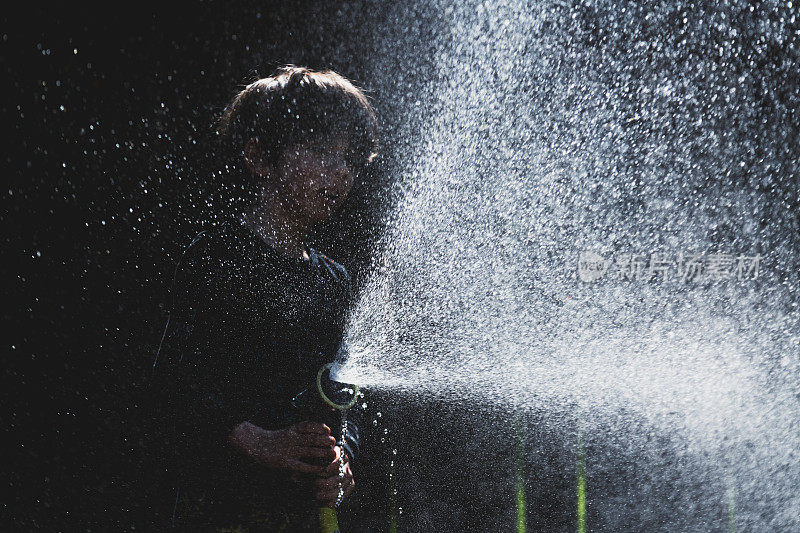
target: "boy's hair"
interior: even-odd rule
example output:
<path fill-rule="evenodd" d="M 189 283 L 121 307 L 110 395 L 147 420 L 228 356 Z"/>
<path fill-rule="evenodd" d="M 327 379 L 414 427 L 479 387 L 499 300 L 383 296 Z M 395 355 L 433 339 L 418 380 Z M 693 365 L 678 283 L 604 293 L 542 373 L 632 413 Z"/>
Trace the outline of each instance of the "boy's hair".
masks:
<path fill-rule="evenodd" d="M 217 131 L 223 152 L 228 156 L 228 164 L 238 168 L 241 163 L 243 151 L 250 138 L 257 137 L 261 148 L 266 151 L 267 161 L 277 168 L 278 161 L 287 145 L 311 141 L 332 140 L 344 134 L 349 136 L 350 146 L 347 158 L 353 174 L 358 176 L 377 154 L 378 140 L 378 126 L 375 113 L 364 94 L 346 78 L 331 70 L 318 71 L 287 64 L 277 70 L 272 76 L 256 80 L 239 92 L 227 106 L 218 123 Z"/>

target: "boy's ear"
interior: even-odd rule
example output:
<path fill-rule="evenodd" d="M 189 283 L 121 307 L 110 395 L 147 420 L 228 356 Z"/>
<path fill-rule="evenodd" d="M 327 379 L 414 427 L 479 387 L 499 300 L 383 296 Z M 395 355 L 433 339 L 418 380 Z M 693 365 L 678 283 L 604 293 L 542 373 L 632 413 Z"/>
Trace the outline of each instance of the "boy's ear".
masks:
<path fill-rule="evenodd" d="M 258 137 L 251 137 L 246 144 L 243 152 L 245 162 L 249 170 L 255 175 L 261 177 L 267 177 L 270 173 L 270 166 L 267 160 L 265 150 L 262 149 Z"/>

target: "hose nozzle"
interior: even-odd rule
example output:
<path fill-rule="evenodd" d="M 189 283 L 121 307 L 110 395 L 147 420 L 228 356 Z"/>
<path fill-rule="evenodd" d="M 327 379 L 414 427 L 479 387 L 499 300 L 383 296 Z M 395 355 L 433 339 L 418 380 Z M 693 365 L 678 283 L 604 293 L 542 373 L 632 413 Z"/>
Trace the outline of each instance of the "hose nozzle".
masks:
<path fill-rule="evenodd" d="M 336 381 L 331 378 L 331 374 L 338 370 L 339 366 L 337 363 L 328 363 L 320 368 L 317 375 L 316 386 L 321 399 L 329 406 L 335 409 L 344 411 L 350 409 L 357 401 L 359 390 L 358 386 L 353 384 L 347 384 Z"/>

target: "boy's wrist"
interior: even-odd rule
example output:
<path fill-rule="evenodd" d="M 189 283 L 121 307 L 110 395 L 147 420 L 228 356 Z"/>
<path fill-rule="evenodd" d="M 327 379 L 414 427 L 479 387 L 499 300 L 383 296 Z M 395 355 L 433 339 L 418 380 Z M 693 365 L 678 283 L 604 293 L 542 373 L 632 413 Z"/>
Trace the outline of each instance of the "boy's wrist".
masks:
<path fill-rule="evenodd" d="M 248 456 L 252 456 L 260 447 L 260 442 L 263 438 L 259 433 L 260 428 L 247 421 L 243 421 L 235 426 L 227 438 L 228 443 L 237 451 Z"/>

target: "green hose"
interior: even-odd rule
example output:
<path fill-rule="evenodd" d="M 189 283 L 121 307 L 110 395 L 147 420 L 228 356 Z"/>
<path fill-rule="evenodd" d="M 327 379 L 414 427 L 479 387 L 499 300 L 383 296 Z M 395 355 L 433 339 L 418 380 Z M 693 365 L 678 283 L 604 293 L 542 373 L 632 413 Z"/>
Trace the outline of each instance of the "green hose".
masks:
<path fill-rule="evenodd" d="M 518 415 L 516 423 L 516 437 L 515 441 L 516 459 L 516 522 L 516 529 L 517 533 L 525 533 L 527 529 L 526 520 L 526 507 L 525 474 L 524 465 L 525 453 L 522 429 L 522 416 Z"/>
<path fill-rule="evenodd" d="M 320 533 L 340 533 L 339 529 L 337 515 L 335 510 L 329 507 L 319 507 L 319 515 Z"/>
<path fill-rule="evenodd" d="M 585 449 L 583 431 L 583 425 L 582 420 L 579 420 L 578 429 L 578 452 L 577 473 L 578 477 L 577 482 L 577 529 L 578 533 L 586 533 L 586 489 L 585 468 L 586 464 Z"/>

